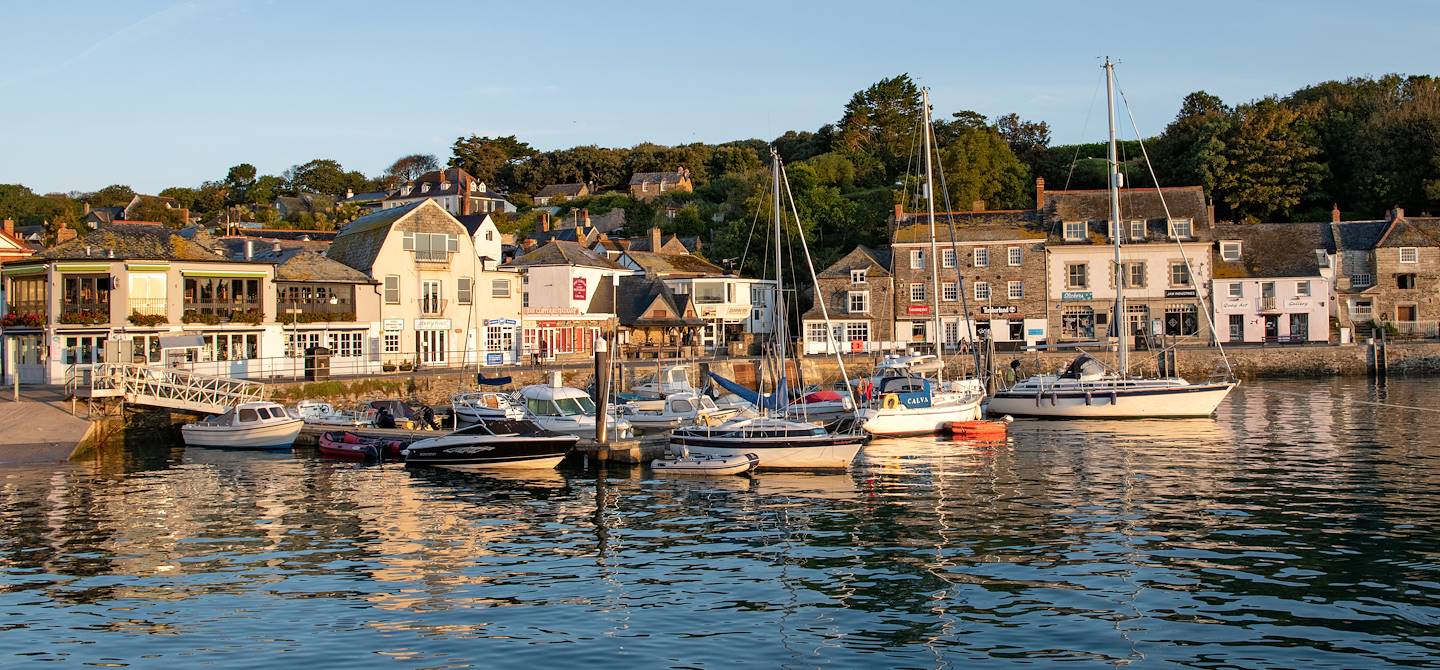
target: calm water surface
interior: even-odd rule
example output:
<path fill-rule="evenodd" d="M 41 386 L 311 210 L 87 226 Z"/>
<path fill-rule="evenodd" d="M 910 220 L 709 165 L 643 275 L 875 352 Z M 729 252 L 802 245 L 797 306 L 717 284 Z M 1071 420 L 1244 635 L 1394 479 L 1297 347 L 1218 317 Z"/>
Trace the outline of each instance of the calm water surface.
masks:
<path fill-rule="evenodd" d="M 351 465 L 298 455 L 261 455 L 150 447 L 95 465 L 0 468 L 0 667 L 28 667 L 37 662 L 164 667 L 565 667 L 941 667 L 1018 665 L 1356 668 L 1440 666 L 1440 412 L 1364 403 L 1435 407 L 1436 380 L 1396 380 L 1381 388 L 1361 381 L 1252 383 L 1241 387 L 1211 421 L 1017 423 L 1007 444 L 990 446 L 922 440 L 876 442 L 846 475 L 769 474 L 718 480 L 652 479 L 640 469 L 493 477 Z"/>

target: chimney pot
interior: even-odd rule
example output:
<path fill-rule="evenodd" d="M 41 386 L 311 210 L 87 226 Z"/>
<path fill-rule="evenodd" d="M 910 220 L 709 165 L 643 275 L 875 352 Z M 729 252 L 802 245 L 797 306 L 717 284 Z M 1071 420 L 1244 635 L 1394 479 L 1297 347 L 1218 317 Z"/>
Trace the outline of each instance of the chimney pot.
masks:
<path fill-rule="evenodd" d="M 894 218 L 897 223 L 900 221 L 903 216 L 903 203 L 896 203 L 894 206 Z"/>
<path fill-rule="evenodd" d="M 253 259 L 254 251 L 254 241 L 246 239 L 244 246 L 244 258 L 248 261 Z"/>
<path fill-rule="evenodd" d="M 542 232 L 550 232 L 550 217 L 548 211 L 542 210 L 540 213 L 540 226 Z"/>
<path fill-rule="evenodd" d="M 1338 203 L 1332 204 L 1331 218 L 1331 222 L 1337 223 L 1341 222 L 1341 212 L 1338 207 Z"/>
<path fill-rule="evenodd" d="M 1035 181 L 1036 201 L 1036 205 L 1035 207 L 1037 211 L 1043 210 L 1044 206 L 1045 181 L 1043 177 L 1037 177 Z"/>

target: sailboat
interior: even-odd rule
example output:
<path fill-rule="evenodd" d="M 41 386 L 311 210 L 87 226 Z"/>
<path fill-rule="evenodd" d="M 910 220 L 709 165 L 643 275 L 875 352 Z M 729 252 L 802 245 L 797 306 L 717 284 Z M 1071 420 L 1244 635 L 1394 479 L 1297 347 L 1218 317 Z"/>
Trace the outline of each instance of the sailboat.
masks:
<path fill-rule="evenodd" d="M 773 311 L 772 345 L 776 360 L 776 387 L 773 393 L 754 392 L 761 414 L 756 417 L 739 417 L 716 423 L 681 427 L 671 432 L 670 445 L 673 452 L 717 456 L 733 456 L 758 455 L 761 469 L 843 469 L 848 467 L 868 438 L 862 431 L 834 432 L 824 427 L 785 418 L 785 408 L 788 403 L 785 374 L 787 331 L 787 313 L 785 308 L 782 245 L 781 181 L 784 172 L 778 155 L 772 148 L 772 217 L 775 251 L 776 307 Z M 803 235 L 800 239 L 805 259 L 815 283 L 814 270 Z M 843 376 L 844 364 L 837 354 Z M 827 331 L 833 334 L 826 315 Z M 764 386 L 762 366 L 761 391 Z"/>
<path fill-rule="evenodd" d="M 952 422 L 980 419 L 984 391 L 978 380 L 955 380 L 947 384 L 943 379 L 944 360 L 940 360 L 932 379 L 922 373 L 919 366 L 899 365 L 883 365 L 877 368 L 875 376 L 863 382 L 870 406 L 860 412 L 866 432 L 879 436 L 896 436 L 930 434 L 946 431 Z M 922 89 L 923 124 L 922 129 L 930 248 L 929 255 L 932 272 L 932 287 L 939 287 L 939 257 L 937 245 L 931 138 L 933 134 L 928 89 Z M 938 290 L 930 290 L 936 340 L 943 331 Z"/>
<path fill-rule="evenodd" d="M 1033 376 L 993 395 L 988 406 L 988 413 L 1018 416 L 1064 418 L 1189 418 L 1210 416 L 1237 384 L 1233 379 L 1206 383 L 1192 383 L 1180 377 L 1136 377 L 1128 374 L 1128 338 L 1120 330 L 1120 320 L 1114 319 L 1118 344 L 1115 370 L 1108 369 L 1090 354 L 1082 353 L 1061 374 Z M 1125 314 L 1125 293 L 1123 289 L 1120 223 L 1120 177 L 1117 150 L 1113 63 L 1107 57 L 1105 64 L 1109 134 L 1109 215 L 1113 245 L 1117 287 L 1114 314 Z"/>

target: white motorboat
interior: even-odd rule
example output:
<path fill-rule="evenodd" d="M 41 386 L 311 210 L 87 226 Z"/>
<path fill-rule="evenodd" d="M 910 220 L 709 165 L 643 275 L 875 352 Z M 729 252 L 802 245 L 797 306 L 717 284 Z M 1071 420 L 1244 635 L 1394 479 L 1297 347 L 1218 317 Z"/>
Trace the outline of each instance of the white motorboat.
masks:
<path fill-rule="evenodd" d="M 362 407 L 354 411 L 337 410 L 330 403 L 308 400 L 298 402 L 290 415 L 302 419 L 305 423 L 317 425 L 353 427 L 366 427 L 373 426 L 376 412 L 368 407 Z"/>
<path fill-rule="evenodd" d="M 572 434 L 563 434 L 545 430 L 531 421 L 521 420 L 491 420 L 481 422 L 439 437 L 423 439 L 411 444 L 401 451 L 408 466 L 427 466 L 463 471 L 481 471 L 495 469 L 544 468 L 554 469 L 575 446 L 579 438 Z"/>
<path fill-rule="evenodd" d="M 1179 377 L 1159 378 L 1123 377 L 1108 370 L 1097 360 L 1084 353 L 1073 361 L 1064 373 L 1056 375 L 1036 375 L 994 395 L 986 407 L 990 414 L 1048 418 L 1188 418 L 1209 417 L 1234 387 L 1235 382 L 1191 383 Z"/>
<path fill-rule="evenodd" d="M 621 416 L 637 431 L 669 430 L 679 426 L 699 422 L 720 423 L 737 415 L 737 409 L 720 409 L 710 397 L 689 392 L 678 392 L 661 399 L 635 401 L 619 406 Z"/>
<path fill-rule="evenodd" d="M 257 450 L 289 450 L 305 424 L 303 419 L 290 416 L 284 406 L 274 402 L 257 401 L 242 403 L 221 415 L 208 417 L 201 421 L 185 425 L 180 429 L 186 446 Z"/>
<path fill-rule="evenodd" d="M 576 388 L 562 386 L 552 380 L 552 384 L 540 384 L 523 387 L 517 394 L 524 408 L 526 418 L 546 430 L 573 435 L 588 439 L 595 439 L 597 409 L 594 402 L 588 394 Z M 633 429 L 629 422 L 610 412 L 607 421 L 608 438 L 617 439 L 628 439 L 633 437 Z"/>
<path fill-rule="evenodd" d="M 682 393 L 698 394 L 699 390 L 692 385 L 689 379 L 687 366 L 681 365 L 674 365 L 658 371 L 654 377 L 649 381 L 637 384 L 630 389 L 635 393 L 648 398 L 662 398 L 673 394 Z"/>
<path fill-rule="evenodd" d="M 863 433 L 831 433 L 824 428 L 812 424 L 773 417 L 754 418 L 735 418 L 715 426 L 700 425 L 680 427 L 671 433 L 670 448 L 676 452 L 683 450 L 703 456 L 733 457 L 754 454 L 760 457 L 759 467 L 767 469 L 845 469 L 868 439 Z"/>
<path fill-rule="evenodd" d="M 857 395 L 867 400 L 869 405 L 860 412 L 866 431 L 877 436 L 897 436 L 931 434 L 947 431 L 951 422 L 976 420 L 981 417 L 984 392 L 978 379 L 951 380 L 936 388 L 938 383 L 923 376 L 926 371 L 938 371 L 939 359 L 930 355 L 917 356 L 887 356 L 877 367 L 875 375 L 857 382 Z"/>
<path fill-rule="evenodd" d="M 655 474 L 695 476 L 729 476 L 747 473 L 755 469 L 761 460 L 753 453 L 739 455 L 722 456 L 712 455 L 681 455 L 670 458 L 653 459 L 650 465 Z"/>
<path fill-rule="evenodd" d="M 457 419 L 470 423 L 501 419 L 519 420 L 523 418 L 525 413 L 523 408 L 512 403 L 512 394 L 494 391 L 471 391 L 454 394 L 451 399 L 452 413 Z"/>

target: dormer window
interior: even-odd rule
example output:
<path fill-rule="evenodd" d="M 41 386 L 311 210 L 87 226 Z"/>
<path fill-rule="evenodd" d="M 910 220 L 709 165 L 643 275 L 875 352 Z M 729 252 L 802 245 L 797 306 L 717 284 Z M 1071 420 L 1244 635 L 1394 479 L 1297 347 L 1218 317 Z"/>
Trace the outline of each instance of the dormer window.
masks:
<path fill-rule="evenodd" d="M 1330 267 L 1329 256 L 1324 249 L 1316 249 L 1315 251 L 1317 263 L 1317 267 L 1326 268 Z"/>
<path fill-rule="evenodd" d="M 1230 262 L 1236 262 L 1241 260 L 1242 252 L 1242 243 L 1239 241 L 1222 241 L 1220 244 L 1220 253 L 1222 260 Z"/>
<path fill-rule="evenodd" d="M 1189 239 L 1193 237 L 1193 223 L 1191 219 L 1171 219 L 1170 222 L 1171 233 L 1173 238 L 1178 240 L 1183 239 Z"/>
<path fill-rule="evenodd" d="M 430 183 L 426 182 L 421 185 L 421 192 L 424 193 L 428 192 L 430 189 Z"/>
<path fill-rule="evenodd" d="M 859 269 L 857 270 L 851 270 L 850 275 L 852 285 L 853 284 L 867 284 L 868 269 Z"/>
<path fill-rule="evenodd" d="M 1136 241 L 1144 240 L 1146 235 L 1146 222 L 1143 220 L 1131 220 L 1129 223 L 1129 240 Z"/>
<path fill-rule="evenodd" d="M 1085 222 L 1063 222 L 1064 241 L 1083 241 L 1086 237 L 1086 229 L 1087 227 Z"/>
<path fill-rule="evenodd" d="M 413 186 L 407 183 L 402 189 L 402 196 L 409 196 L 412 192 Z"/>

